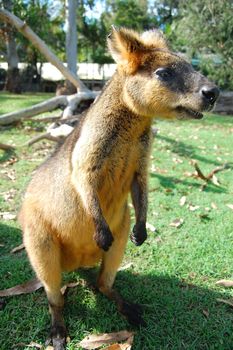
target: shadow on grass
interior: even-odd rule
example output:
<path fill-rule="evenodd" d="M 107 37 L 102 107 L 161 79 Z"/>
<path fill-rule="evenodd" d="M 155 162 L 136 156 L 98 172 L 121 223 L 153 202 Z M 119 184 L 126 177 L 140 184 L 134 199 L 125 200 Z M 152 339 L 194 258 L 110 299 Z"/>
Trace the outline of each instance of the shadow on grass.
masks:
<path fill-rule="evenodd" d="M 22 234 L 20 229 L 0 222 L 0 243 L 2 244 L 0 257 L 4 253 L 6 253 L 10 251 L 16 245 L 21 243 L 22 239 Z"/>
<path fill-rule="evenodd" d="M 4 162 L 11 158 L 11 157 L 16 155 L 15 151 L 13 150 L 9 150 L 3 151 L 5 150 L 0 150 L 0 163 Z M 1 154 L 2 152 L 2 156 Z"/>
<path fill-rule="evenodd" d="M 178 184 L 182 184 L 181 185 L 190 187 L 191 186 L 200 189 L 202 184 L 205 184 L 204 180 L 201 185 L 201 183 L 200 183 L 192 181 L 184 180 L 171 176 L 162 176 L 164 175 L 154 173 L 150 173 L 150 176 L 159 180 L 161 186 L 165 188 L 174 189 L 175 189 Z M 206 185 L 206 186 L 203 190 L 203 192 L 223 193 L 227 193 L 227 190 L 224 188 L 219 186 L 215 186 L 215 185 L 210 183 Z"/>
<path fill-rule="evenodd" d="M 225 126 L 224 124 L 233 124 L 233 116 L 227 115 L 211 114 L 206 117 L 208 118 L 204 118 L 202 122 L 204 126 L 205 125 L 216 125 L 221 124 Z"/>
<path fill-rule="evenodd" d="M 196 147 L 185 143 L 181 141 L 177 141 L 173 139 L 166 136 L 158 135 L 156 135 L 156 138 L 166 142 L 170 144 L 170 145 L 169 149 L 174 153 L 175 153 L 180 156 L 186 157 L 190 159 L 194 159 L 208 164 L 212 164 L 218 166 L 223 165 L 220 162 L 211 160 L 198 154 L 196 154 L 197 150 L 197 148 Z"/>
<path fill-rule="evenodd" d="M 153 272 L 135 273 L 131 271 L 119 271 L 115 283 L 115 287 L 126 300 L 143 305 L 146 326 L 135 331 L 133 350 L 155 350 L 160 349 L 179 350 L 183 349 L 192 350 L 232 350 L 233 338 L 232 328 L 233 314 L 230 307 L 217 301 L 218 298 L 222 299 L 227 298 L 224 293 L 197 286 L 174 276 Z M 32 341 L 43 344 L 48 334 L 50 320 L 48 311 L 47 302 L 44 291 L 41 290 L 30 294 L 6 298 L 6 305 L 0 312 L 2 330 L 0 336 L 1 349 L 22 349 L 22 346 L 12 345 L 21 343 L 28 344 Z M 117 311 L 115 305 L 100 293 L 96 294 L 80 282 L 78 286 L 67 291 L 65 306 L 65 320 L 70 337 L 77 342 L 88 333 L 106 333 L 125 329 L 133 330 Z M 18 267 L 14 260 L 24 260 L 25 275 L 16 283 L 22 283 L 29 279 L 28 275 L 29 265 L 24 254 L 18 254 L 6 268 L 10 273 L 13 287 Z M 92 283 L 96 280 L 97 268 L 88 270 L 81 270 L 65 275 L 66 284 L 83 278 Z M 5 232 L 3 243 L 9 234 L 9 230 L 15 230 L 12 235 L 19 235 L 20 230 L 1 225 L 0 233 L 4 228 Z"/>
<path fill-rule="evenodd" d="M 158 276 L 151 274 L 134 274 L 130 272 L 123 271 L 118 273 L 115 285 L 116 289 L 119 290 L 126 300 L 144 305 L 144 318 L 146 322 L 147 326 L 135 331 L 136 335 L 133 349 L 141 350 L 168 349 L 220 349 L 232 349 L 232 327 L 233 315 L 229 307 L 217 302 L 216 298 L 224 298 L 224 294 L 216 292 L 187 283 L 171 276 Z M 68 296 L 67 301 L 71 300 L 71 305 L 67 304 L 67 314 L 71 313 L 73 318 L 77 317 L 77 311 L 80 318 L 80 323 L 86 324 L 88 329 L 95 329 L 99 332 L 109 332 L 124 329 L 133 329 L 126 322 L 122 322 L 123 318 L 118 314 L 111 302 L 101 295 L 96 296 L 97 302 L 95 308 L 86 310 L 83 304 L 81 305 L 81 312 L 76 309 L 76 305 L 72 305 L 72 300 L 79 298 L 79 293 L 73 289 L 69 291 L 73 294 Z M 68 316 L 70 333 L 74 338 L 77 330 L 73 326 L 73 322 Z M 103 324 L 100 325 L 101 318 Z"/>

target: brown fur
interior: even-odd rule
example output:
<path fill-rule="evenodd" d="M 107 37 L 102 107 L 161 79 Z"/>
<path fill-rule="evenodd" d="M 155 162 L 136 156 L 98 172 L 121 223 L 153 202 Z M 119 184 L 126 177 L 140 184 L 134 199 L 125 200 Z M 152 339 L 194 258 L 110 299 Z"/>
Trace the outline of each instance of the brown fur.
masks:
<path fill-rule="evenodd" d="M 56 349 L 62 349 L 65 342 L 65 328 L 62 318 L 63 297 L 60 292 L 62 271 L 68 271 L 84 266 L 92 266 L 102 261 L 98 281 L 98 289 L 116 302 L 119 309 L 133 324 L 142 322 L 140 314 L 133 306 L 125 302 L 112 288 L 115 277 L 123 256 L 129 232 L 129 212 L 127 202 L 130 191 L 135 209 L 136 222 L 130 239 L 137 245 L 142 244 L 147 235 L 145 226 L 147 211 L 147 169 L 151 139 L 151 126 L 152 118 L 157 116 L 170 119 L 176 117 L 189 117 L 190 112 L 184 112 L 189 108 L 197 112 L 207 108 L 207 102 L 203 103 L 203 97 L 200 91 L 203 85 L 214 88 L 203 76 L 194 72 L 184 60 L 169 51 L 162 35 L 157 31 L 146 32 L 142 35 L 126 29 L 114 29 L 108 41 L 110 51 L 118 64 L 118 70 L 97 101 L 89 110 L 77 127 L 64 143 L 36 172 L 28 187 L 22 207 L 20 218 L 23 229 L 25 246 L 31 263 L 38 277 L 43 283 L 48 299 L 52 316 L 52 340 Z M 182 74 L 182 64 L 188 66 L 184 81 L 185 90 L 181 93 L 174 80 L 172 89 L 154 74 L 159 67 L 181 67 L 180 78 Z"/>

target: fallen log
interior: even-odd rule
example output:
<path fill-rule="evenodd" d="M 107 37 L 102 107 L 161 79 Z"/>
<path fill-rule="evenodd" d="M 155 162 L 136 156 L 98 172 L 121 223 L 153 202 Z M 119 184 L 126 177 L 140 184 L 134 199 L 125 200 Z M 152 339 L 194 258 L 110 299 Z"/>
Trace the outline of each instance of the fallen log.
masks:
<path fill-rule="evenodd" d="M 11 151 L 15 150 L 15 147 L 11 145 L 0 143 L 0 149 L 1 149 L 5 151 Z"/>
<path fill-rule="evenodd" d="M 48 112 L 61 107 L 65 107 L 63 114 L 62 119 L 71 117 L 73 115 L 76 108 L 79 103 L 83 100 L 95 99 L 99 92 L 95 91 L 90 91 L 80 92 L 70 96 L 64 96 L 66 95 L 54 97 L 46 101 L 37 104 L 31 107 L 26 108 L 19 111 L 8 113 L 0 116 L 0 125 L 6 125 L 11 124 L 19 120 L 29 119 L 39 114 L 43 113 Z"/>

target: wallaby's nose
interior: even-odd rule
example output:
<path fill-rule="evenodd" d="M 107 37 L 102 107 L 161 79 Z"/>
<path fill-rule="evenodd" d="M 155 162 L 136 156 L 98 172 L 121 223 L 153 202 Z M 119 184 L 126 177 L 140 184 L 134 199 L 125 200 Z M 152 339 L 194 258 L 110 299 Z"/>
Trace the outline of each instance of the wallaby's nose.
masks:
<path fill-rule="evenodd" d="M 202 95 L 208 103 L 212 105 L 213 104 L 215 103 L 219 95 L 219 89 L 215 86 L 211 87 L 207 86 L 203 86 L 201 89 L 201 93 Z"/>

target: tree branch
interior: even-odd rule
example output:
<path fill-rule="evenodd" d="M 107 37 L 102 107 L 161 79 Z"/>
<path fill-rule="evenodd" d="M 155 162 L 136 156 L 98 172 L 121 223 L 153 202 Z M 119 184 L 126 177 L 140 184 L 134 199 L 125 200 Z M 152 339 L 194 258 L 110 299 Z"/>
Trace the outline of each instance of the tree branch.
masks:
<path fill-rule="evenodd" d="M 45 139 L 56 142 L 61 138 L 57 137 L 51 136 L 52 135 L 48 132 L 45 133 L 41 134 L 34 137 L 27 142 L 26 145 L 30 146 L 39 141 Z"/>

